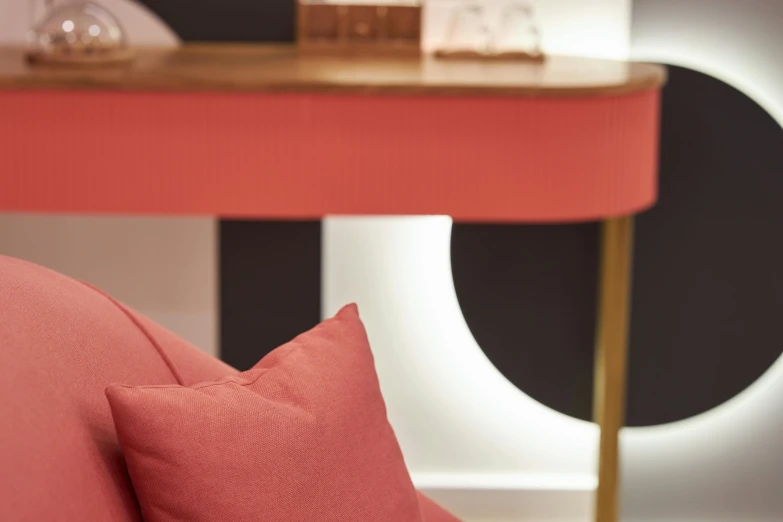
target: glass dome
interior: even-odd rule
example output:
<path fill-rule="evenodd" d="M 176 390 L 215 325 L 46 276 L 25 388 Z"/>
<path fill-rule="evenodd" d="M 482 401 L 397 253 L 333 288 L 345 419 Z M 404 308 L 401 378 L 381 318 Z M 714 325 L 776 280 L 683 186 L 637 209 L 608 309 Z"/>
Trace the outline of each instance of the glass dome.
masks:
<path fill-rule="evenodd" d="M 33 61 L 59 63 L 100 63 L 124 61 L 132 56 L 127 44 L 124 31 L 115 17 L 106 9 L 92 2 L 78 2 L 57 6 L 47 13 L 42 20 L 33 27 L 29 34 L 30 56 Z"/>

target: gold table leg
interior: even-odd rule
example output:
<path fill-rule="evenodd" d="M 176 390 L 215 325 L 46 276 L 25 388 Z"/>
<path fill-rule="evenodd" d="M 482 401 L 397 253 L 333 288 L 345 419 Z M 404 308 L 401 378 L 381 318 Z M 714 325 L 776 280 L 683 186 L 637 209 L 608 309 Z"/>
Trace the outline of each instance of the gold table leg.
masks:
<path fill-rule="evenodd" d="M 626 378 L 633 240 L 633 216 L 605 220 L 602 227 L 600 280 L 597 326 L 594 396 L 594 419 L 601 429 L 597 494 L 595 501 L 595 522 L 617 522 L 619 518 L 619 432 L 624 423 L 626 384 Z"/>

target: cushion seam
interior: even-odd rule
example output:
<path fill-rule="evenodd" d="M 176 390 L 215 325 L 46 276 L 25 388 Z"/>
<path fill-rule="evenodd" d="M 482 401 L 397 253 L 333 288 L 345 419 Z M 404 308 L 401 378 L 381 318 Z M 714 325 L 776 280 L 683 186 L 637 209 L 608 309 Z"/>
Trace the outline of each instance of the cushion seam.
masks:
<path fill-rule="evenodd" d="M 117 384 L 111 386 L 121 387 L 129 389 L 141 389 L 145 390 L 152 389 L 178 389 L 183 387 L 193 390 L 199 390 L 216 386 L 220 386 L 228 384 L 234 384 L 243 387 L 251 386 L 255 383 L 270 371 L 278 367 L 292 355 L 302 350 L 307 349 L 305 345 L 294 340 L 288 343 L 292 343 L 296 342 L 296 347 L 278 361 L 276 365 L 269 368 L 252 368 L 243 374 L 257 371 L 261 372 L 250 381 L 243 383 L 232 379 L 238 379 L 241 374 L 232 376 L 227 376 L 217 381 L 200 383 L 190 386 L 172 384 L 166 385 L 133 385 Z"/>
<path fill-rule="evenodd" d="M 144 335 L 156 351 L 175 379 L 180 386 L 185 386 L 184 380 L 171 359 L 151 333 L 141 323 L 126 307 L 105 292 L 94 286 L 84 281 L 78 281 L 83 285 L 101 295 L 105 298 L 126 316 L 136 328 L 139 331 Z"/>

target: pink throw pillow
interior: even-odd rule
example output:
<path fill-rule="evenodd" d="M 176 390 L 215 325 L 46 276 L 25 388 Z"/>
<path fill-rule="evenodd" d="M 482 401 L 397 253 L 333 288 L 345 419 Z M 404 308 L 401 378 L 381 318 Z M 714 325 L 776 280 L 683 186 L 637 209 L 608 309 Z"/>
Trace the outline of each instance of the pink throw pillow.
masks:
<path fill-rule="evenodd" d="M 269 354 L 252 370 L 214 382 L 187 387 L 175 385 L 151 386 L 110 386 L 106 391 L 130 474 L 146 522 L 203 521 L 310 522 L 423 522 L 421 507 L 397 441 L 388 420 L 367 337 L 355 305 L 350 305 L 328 320 Z"/>

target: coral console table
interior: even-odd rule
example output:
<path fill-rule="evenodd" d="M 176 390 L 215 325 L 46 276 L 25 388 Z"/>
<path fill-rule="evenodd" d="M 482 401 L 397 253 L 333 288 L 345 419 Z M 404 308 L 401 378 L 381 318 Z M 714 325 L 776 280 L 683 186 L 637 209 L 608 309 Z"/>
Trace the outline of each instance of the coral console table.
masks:
<path fill-rule="evenodd" d="M 177 50 L 142 49 L 133 64 L 122 68 L 69 70 L 30 68 L 19 49 L 0 49 L 0 211 L 206 215 L 264 218 L 318 218 L 327 214 L 446 214 L 458 221 L 503 222 L 557 222 L 597 220 L 604 221 L 597 349 L 596 420 L 602 428 L 596 518 L 600 522 L 616 522 L 618 509 L 618 433 L 623 421 L 633 215 L 653 205 L 657 194 L 659 95 L 666 73 L 660 66 L 556 57 L 541 65 L 511 63 L 439 62 L 431 58 L 304 58 L 288 46 L 186 46 Z"/>

